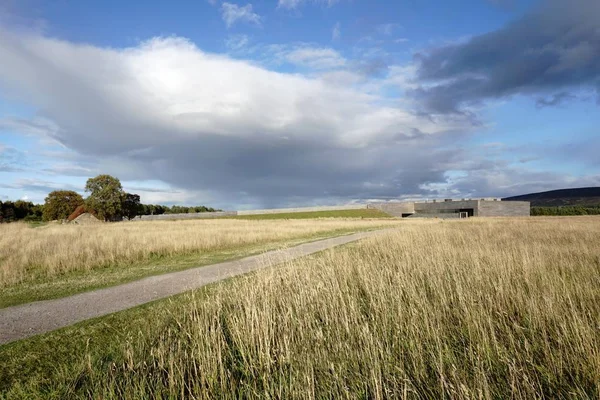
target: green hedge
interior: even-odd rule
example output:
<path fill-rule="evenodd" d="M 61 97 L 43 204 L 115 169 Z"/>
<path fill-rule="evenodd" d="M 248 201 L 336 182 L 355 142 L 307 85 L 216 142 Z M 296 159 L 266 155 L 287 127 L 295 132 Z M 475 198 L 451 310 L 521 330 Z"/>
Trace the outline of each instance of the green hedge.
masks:
<path fill-rule="evenodd" d="M 531 207 L 531 216 L 562 216 L 585 215 L 600 215 L 600 205 L 596 206 L 570 206 L 548 207 Z"/>

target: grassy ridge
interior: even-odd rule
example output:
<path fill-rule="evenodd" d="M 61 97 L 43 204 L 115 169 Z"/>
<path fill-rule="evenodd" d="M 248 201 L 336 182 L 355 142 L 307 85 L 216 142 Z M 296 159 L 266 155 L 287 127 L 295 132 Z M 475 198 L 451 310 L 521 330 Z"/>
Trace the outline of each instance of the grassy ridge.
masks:
<path fill-rule="evenodd" d="M 236 219 L 249 220 L 268 220 L 291 219 L 306 219 L 329 218 L 391 218 L 390 215 L 382 211 L 374 209 L 360 209 L 356 210 L 343 210 L 323 211 L 309 212 L 287 213 L 266 214 L 239 216 L 235 217 Z"/>
<path fill-rule="evenodd" d="M 68 397 L 73 398 L 241 398 L 254 397 L 297 398 L 382 398 L 386 397 L 467 398 L 597 398 L 600 393 L 600 290 L 600 219 L 593 217 L 572 218 L 506 219 L 458 221 L 407 221 L 399 232 L 302 259 L 283 268 L 269 269 L 197 292 L 121 313 L 0 348 L 0 387 L 8 398 Z"/>

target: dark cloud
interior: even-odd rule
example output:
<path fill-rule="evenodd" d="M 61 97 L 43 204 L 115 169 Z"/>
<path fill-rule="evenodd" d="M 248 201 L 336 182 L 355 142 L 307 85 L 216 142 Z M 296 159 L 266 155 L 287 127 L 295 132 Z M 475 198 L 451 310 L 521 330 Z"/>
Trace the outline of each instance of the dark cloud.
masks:
<path fill-rule="evenodd" d="M 429 112 L 448 113 L 458 113 L 466 106 L 486 100 L 518 94 L 550 96 L 551 98 L 539 101 L 539 105 L 554 105 L 570 98 L 572 92 L 589 88 L 598 89 L 600 85 L 600 1 L 594 0 L 548 0 L 540 3 L 537 8 L 520 19 L 499 30 L 474 37 L 463 43 L 445 45 L 416 55 L 417 71 L 417 81 L 424 85 L 412 92 Z"/>
<path fill-rule="evenodd" d="M 274 141 L 258 139 L 249 140 L 231 139 L 215 136 L 205 136 L 201 142 L 194 140 L 184 143 L 162 146 L 132 157 L 130 161 L 148 166 L 148 176 L 169 182 L 175 186 L 193 190 L 210 190 L 241 202 L 250 199 L 264 207 L 285 205 L 291 202 L 306 204 L 317 199 L 321 202 L 338 202 L 342 199 L 394 198 L 404 194 L 433 195 L 432 191 L 422 188 L 423 184 L 445 182 L 445 170 L 454 161 L 462 151 L 447 147 L 449 138 L 420 138 L 413 141 L 407 140 L 357 148 L 338 147 L 334 143 L 293 140 Z"/>

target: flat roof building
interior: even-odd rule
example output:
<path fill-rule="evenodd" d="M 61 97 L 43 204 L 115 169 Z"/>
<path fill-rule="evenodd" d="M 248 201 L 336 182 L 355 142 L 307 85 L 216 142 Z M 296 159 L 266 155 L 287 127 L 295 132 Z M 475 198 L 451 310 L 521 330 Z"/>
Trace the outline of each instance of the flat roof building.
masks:
<path fill-rule="evenodd" d="M 460 200 L 446 199 L 421 202 L 375 203 L 369 205 L 369 208 L 379 209 L 391 215 L 398 217 L 446 218 L 490 217 L 515 216 L 530 216 L 530 203 L 522 201 L 503 201 L 499 199 L 464 199 Z"/>

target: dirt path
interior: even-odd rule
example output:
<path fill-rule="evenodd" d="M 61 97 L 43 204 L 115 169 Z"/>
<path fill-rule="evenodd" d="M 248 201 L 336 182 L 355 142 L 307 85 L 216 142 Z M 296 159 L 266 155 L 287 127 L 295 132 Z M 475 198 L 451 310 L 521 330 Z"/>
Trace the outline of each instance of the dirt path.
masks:
<path fill-rule="evenodd" d="M 220 263 L 188 270 L 145 278 L 140 280 L 121 285 L 79 294 L 64 298 L 37 302 L 0 309 L 0 345 L 64 327 L 89 319 L 120 311 L 197 288 L 215 282 L 262 268 L 289 261 L 327 249 L 390 231 L 394 228 L 368 232 L 364 232 L 307 243 L 287 249 L 272 251 L 234 261 Z"/>

